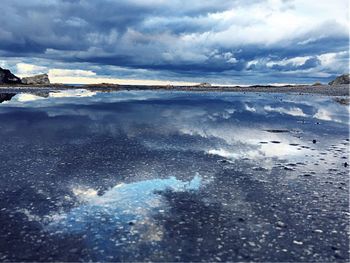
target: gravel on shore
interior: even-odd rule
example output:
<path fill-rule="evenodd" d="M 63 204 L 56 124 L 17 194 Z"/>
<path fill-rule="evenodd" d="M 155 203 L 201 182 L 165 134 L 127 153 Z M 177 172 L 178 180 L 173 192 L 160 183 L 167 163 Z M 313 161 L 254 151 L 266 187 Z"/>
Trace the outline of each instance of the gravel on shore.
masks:
<path fill-rule="evenodd" d="M 50 92 L 65 89 L 87 89 L 93 91 L 100 91 L 104 92 L 124 90 L 158 90 L 181 91 L 206 92 L 252 92 L 275 93 L 319 94 L 329 96 L 349 96 L 350 90 L 348 85 L 338 85 L 332 86 L 328 85 L 312 86 L 306 85 L 290 86 L 292 85 L 284 86 L 250 86 L 246 87 L 238 86 L 212 86 L 208 87 L 192 86 L 165 86 L 119 85 L 110 85 L 106 86 L 94 85 L 77 86 L 63 85 L 55 85 L 51 86 L 0 86 L 0 93 L 27 93 Z"/>

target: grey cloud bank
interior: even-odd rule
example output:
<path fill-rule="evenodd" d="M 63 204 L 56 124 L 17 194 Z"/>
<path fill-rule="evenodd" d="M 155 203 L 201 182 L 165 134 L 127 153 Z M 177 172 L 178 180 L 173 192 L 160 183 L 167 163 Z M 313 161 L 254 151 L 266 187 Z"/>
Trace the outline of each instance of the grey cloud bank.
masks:
<path fill-rule="evenodd" d="M 226 84 L 281 83 L 310 83 L 318 80 L 327 82 L 337 75 L 348 72 L 349 54 L 349 39 L 348 2 L 343 0 L 329 1 L 272 0 L 266 1 L 227 1 L 221 0 L 205 1 L 123 0 L 119 1 L 59 0 L 42 1 L 36 0 L 3 0 L 1 6 L 0 27 L 0 66 L 7 66 L 18 74 L 42 73 L 51 69 L 66 69 L 70 72 L 81 73 L 83 77 L 103 76 L 116 78 L 203 81 Z"/>

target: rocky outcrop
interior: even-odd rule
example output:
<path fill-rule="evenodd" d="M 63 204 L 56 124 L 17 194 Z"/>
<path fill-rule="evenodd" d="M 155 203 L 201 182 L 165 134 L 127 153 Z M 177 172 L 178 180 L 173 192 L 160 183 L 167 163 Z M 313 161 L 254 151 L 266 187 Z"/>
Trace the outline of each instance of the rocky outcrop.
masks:
<path fill-rule="evenodd" d="M 349 77 L 350 74 L 345 74 L 343 75 L 342 75 L 338 77 L 334 80 L 330 82 L 329 81 L 329 85 L 333 86 L 338 85 L 346 84 L 350 84 Z"/>
<path fill-rule="evenodd" d="M 22 83 L 20 78 L 11 73 L 10 70 L 4 69 L 3 70 L 0 66 L 0 84 L 20 84 Z"/>
<path fill-rule="evenodd" d="M 47 74 L 40 74 L 35 76 L 22 78 L 22 82 L 23 84 L 32 85 L 49 85 L 50 83 L 50 82 L 49 78 Z"/>
<path fill-rule="evenodd" d="M 197 85 L 194 86 L 198 87 L 205 88 L 207 87 L 211 87 L 211 84 L 209 83 L 203 82 L 205 83 L 201 83 Z"/>

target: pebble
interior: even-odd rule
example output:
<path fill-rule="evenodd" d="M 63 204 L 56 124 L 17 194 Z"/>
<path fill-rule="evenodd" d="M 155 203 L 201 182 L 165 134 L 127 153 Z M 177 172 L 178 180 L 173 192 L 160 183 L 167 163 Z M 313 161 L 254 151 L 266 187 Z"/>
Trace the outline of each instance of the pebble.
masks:
<path fill-rule="evenodd" d="M 303 245 L 303 242 L 294 240 L 293 243 L 297 245 Z"/>
<path fill-rule="evenodd" d="M 340 259 L 342 259 L 343 258 L 339 250 L 337 250 L 337 252 L 336 250 L 334 254 L 335 258 Z"/>
<path fill-rule="evenodd" d="M 253 247 L 255 247 L 257 245 L 253 242 L 249 241 L 248 244 Z"/>
<path fill-rule="evenodd" d="M 281 221 L 277 221 L 276 224 L 276 226 L 280 228 L 284 228 L 287 227 L 285 223 Z"/>

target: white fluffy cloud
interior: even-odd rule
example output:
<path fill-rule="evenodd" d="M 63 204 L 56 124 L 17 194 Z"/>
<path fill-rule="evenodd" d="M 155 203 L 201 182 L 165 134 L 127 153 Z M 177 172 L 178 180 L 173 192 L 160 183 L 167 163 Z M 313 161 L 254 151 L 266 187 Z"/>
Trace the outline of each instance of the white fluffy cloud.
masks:
<path fill-rule="evenodd" d="M 46 73 L 48 69 L 44 66 L 40 66 L 32 64 L 22 63 L 17 63 L 16 66 L 17 70 L 17 74 L 20 76 L 28 76 L 38 74 Z"/>
<path fill-rule="evenodd" d="M 58 69 L 54 68 L 49 70 L 49 76 L 54 77 L 91 77 L 96 76 L 96 73 L 92 71 L 86 70 L 80 70 L 62 69 Z"/>

